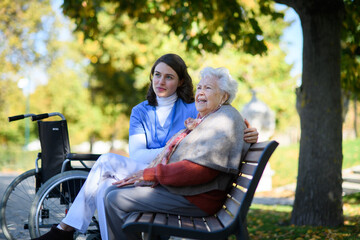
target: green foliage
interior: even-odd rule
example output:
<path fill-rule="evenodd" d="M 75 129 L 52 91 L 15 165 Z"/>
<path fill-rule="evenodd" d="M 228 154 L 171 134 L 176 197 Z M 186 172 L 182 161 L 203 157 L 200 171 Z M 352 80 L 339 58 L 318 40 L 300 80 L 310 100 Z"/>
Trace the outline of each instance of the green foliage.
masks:
<path fill-rule="evenodd" d="M 263 33 L 257 21 L 260 12 L 253 11 L 252 6 L 257 4 L 253 1 L 244 2 L 235 0 L 223 1 L 208 0 L 206 1 L 148 1 L 144 0 L 138 1 L 95 0 L 89 1 L 75 1 L 65 0 L 62 7 L 64 14 L 75 20 L 77 27 L 76 29 L 84 33 L 86 39 L 98 39 L 98 35 L 101 35 L 101 27 L 99 16 L 102 12 L 108 3 L 112 3 L 114 11 L 113 16 L 117 18 L 127 15 L 137 23 L 141 23 L 150 22 L 155 19 L 162 19 L 166 25 L 170 26 L 170 31 L 181 37 L 182 42 L 186 42 L 187 50 L 194 50 L 200 53 L 203 50 L 210 52 L 217 52 L 227 43 L 231 43 L 240 47 L 248 53 L 264 53 L 267 49 L 262 35 Z M 275 14 L 271 10 L 273 6 L 265 1 L 260 1 L 260 8 L 264 14 L 271 14 L 274 19 L 278 18 L 280 14 Z M 116 21 L 112 24 L 116 26 Z"/>
<path fill-rule="evenodd" d="M 8 124 L 7 117 L 13 115 L 21 114 L 25 112 L 25 98 L 18 87 L 16 81 L 25 76 L 22 67 L 36 63 L 47 57 L 38 48 L 47 41 L 40 36 L 41 31 L 45 30 L 45 24 L 44 19 L 52 13 L 50 5 L 48 0 L 41 0 L 43 1 L 33 0 L 27 1 L 23 0 L 15 1 L 5 0 L 0 2 L 0 92 L 0 144 L 5 144 L 10 141 L 24 144 L 24 121 L 12 124 Z"/>
<path fill-rule="evenodd" d="M 25 111 L 25 98 L 21 92 L 21 90 L 17 87 L 16 83 L 10 80 L 0 80 L 0 93 L 1 91 L 0 98 L 0 145 L 4 144 L 8 141 L 24 143 L 24 126 L 25 128 L 24 121 L 21 125 L 17 124 L 10 124 L 8 121 L 8 116 L 17 115 L 19 110 L 23 112 Z"/>
<path fill-rule="evenodd" d="M 284 62 L 285 54 L 278 46 L 279 40 L 282 30 L 286 25 L 281 18 L 266 16 L 260 16 L 261 7 L 254 2 L 250 1 L 246 3 L 246 7 L 252 16 L 258 16 L 256 22 L 252 22 L 253 26 L 260 24 L 262 29 L 262 38 L 267 39 L 265 43 L 268 50 L 262 57 L 244 53 L 250 51 L 244 50 L 244 45 L 230 44 L 223 44 L 221 50 L 215 54 L 202 51 L 200 56 L 196 51 L 188 51 L 189 47 L 181 43 L 182 35 L 177 36 L 162 18 L 157 19 L 149 18 L 147 22 L 138 19 L 139 13 L 134 12 L 136 7 L 123 2 L 119 5 L 110 1 L 103 1 L 100 8 L 96 11 L 86 13 L 82 12 L 94 8 L 94 2 L 83 3 L 80 10 L 76 12 L 75 21 L 79 20 L 82 16 L 96 14 L 96 34 L 91 39 L 87 34 L 91 32 L 78 27 L 82 31 L 78 34 L 80 41 L 84 41 L 83 54 L 88 57 L 91 62 L 91 75 L 90 86 L 94 102 L 102 107 L 104 116 L 112 117 L 114 122 L 118 115 L 124 113 L 128 115 L 134 105 L 144 100 L 146 91 L 149 81 L 148 74 L 153 62 L 161 55 L 170 52 L 175 52 L 183 57 L 195 82 L 197 82 L 197 75 L 202 67 L 210 65 L 215 67 L 222 66 L 229 68 L 233 76 L 240 81 L 246 82 L 240 88 L 239 96 L 233 105 L 240 106 L 250 100 L 249 88 L 262 88 L 270 83 L 272 92 L 266 92 L 265 88 L 261 93 L 264 97 L 263 101 L 271 103 L 271 107 L 275 110 L 279 120 L 278 125 L 284 128 L 284 122 L 288 122 L 289 118 L 294 118 L 290 122 L 295 125 L 297 120 L 294 108 L 289 106 L 289 98 L 294 106 L 295 100 L 292 88 L 296 87 L 290 82 L 296 82 L 289 76 L 290 66 Z M 66 11 L 77 4 L 64 2 L 63 9 Z M 194 34 L 202 30 L 192 28 Z M 117 11 L 127 11 L 121 14 Z M 266 9 L 271 8 L 268 3 Z M 189 7 L 188 11 L 193 9 Z"/>
<path fill-rule="evenodd" d="M 16 1 L 6 0 L 0 2 L 0 40 L 1 44 L 0 51 L 0 79 L 4 79 L 4 73 L 10 73 L 15 74 L 20 68 L 20 64 L 29 64 L 38 61 L 41 57 L 45 57 L 38 51 L 39 42 L 43 41 L 38 34 L 44 29 L 44 25 L 43 18 L 51 13 L 51 8 L 48 0 L 29 0 L 31 1 L 23 0 Z"/>
<path fill-rule="evenodd" d="M 341 65 L 342 69 L 341 71 L 342 87 L 346 90 L 351 92 L 359 97 L 360 95 L 360 23 L 359 19 L 360 7 L 360 0 L 345 0 L 345 15 L 344 19 L 342 23 L 342 39 L 341 43 L 342 49 L 342 61 Z"/>

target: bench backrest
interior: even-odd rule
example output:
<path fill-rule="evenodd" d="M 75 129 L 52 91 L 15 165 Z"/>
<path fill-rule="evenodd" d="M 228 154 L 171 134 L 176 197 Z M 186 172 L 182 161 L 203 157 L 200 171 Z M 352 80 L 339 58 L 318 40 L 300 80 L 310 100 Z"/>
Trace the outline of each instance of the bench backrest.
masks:
<path fill-rule="evenodd" d="M 271 141 L 269 142 L 260 142 L 252 145 L 241 163 L 239 175 L 234 182 L 222 209 L 217 213 L 217 217 L 225 228 L 231 224 L 234 224 L 236 218 L 239 222 L 234 225 L 245 223 L 247 213 L 251 204 L 254 195 L 259 182 L 266 165 L 270 157 L 278 145 L 277 141 Z"/>

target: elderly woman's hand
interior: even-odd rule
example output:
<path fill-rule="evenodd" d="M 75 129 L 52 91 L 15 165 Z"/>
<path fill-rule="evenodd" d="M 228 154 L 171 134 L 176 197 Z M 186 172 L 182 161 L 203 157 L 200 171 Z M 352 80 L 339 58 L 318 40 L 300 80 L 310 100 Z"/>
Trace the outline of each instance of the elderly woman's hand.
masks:
<path fill-rule="evenodd" d="M 144 180 L 143 177 L 143 170 L 139 170 L 139 171 L 119 181 L 112 183 L 112 185 L 116 185 L 118 187 L 122 187 L 128 185 L 134 184 L 135 185 L 140 182 Z"/>
<path fill-rule="evenodd" d="M 249 122 L 245 119 L 244 121 L 247 127 L 244 131 L 244 141 L 246 141 L 248 143 L 256 143 L 258 141 L 258 137 L 259 133 L 258 133 L 256 128 L 252 128 Z"/>

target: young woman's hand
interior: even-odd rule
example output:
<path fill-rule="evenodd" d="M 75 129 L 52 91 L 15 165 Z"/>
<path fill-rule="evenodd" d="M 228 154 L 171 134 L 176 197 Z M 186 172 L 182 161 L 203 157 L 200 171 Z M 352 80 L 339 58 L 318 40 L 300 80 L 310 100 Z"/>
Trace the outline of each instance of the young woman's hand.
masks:
<path fill-rule="evenodd" d="M 244 131 L 244 141 L 248 143 L 256 143 L 258 141 L 258 137 L 259 133 L 258 133 L 256 128 L 251 127 L 250 123 L 249 123 L 246 118 L 244 121 L 247 127 Z"/>

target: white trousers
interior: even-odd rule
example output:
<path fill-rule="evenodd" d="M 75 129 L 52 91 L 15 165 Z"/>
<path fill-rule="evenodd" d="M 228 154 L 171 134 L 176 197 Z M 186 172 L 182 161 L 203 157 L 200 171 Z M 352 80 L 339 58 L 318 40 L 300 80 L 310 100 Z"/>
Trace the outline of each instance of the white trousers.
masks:
<path fill-rule="evenodd" d="M 124 178 L 133 173 L 148 166 L 143 163 L 136 162 L 136 160 L 112 153 L 111 153 L 101 155 L 92 168 L 85 182 L 69 210 L 68 215 L 61 221 L 64 223 L 74 228 L 83 233 L 86 231 L 97 208 L 101 236 L 103 240 L 107 240 L 108 238 L 106 219 L 104 205 L 104 197 L 105 191 L 111 184 L 111 183 Z"/>

